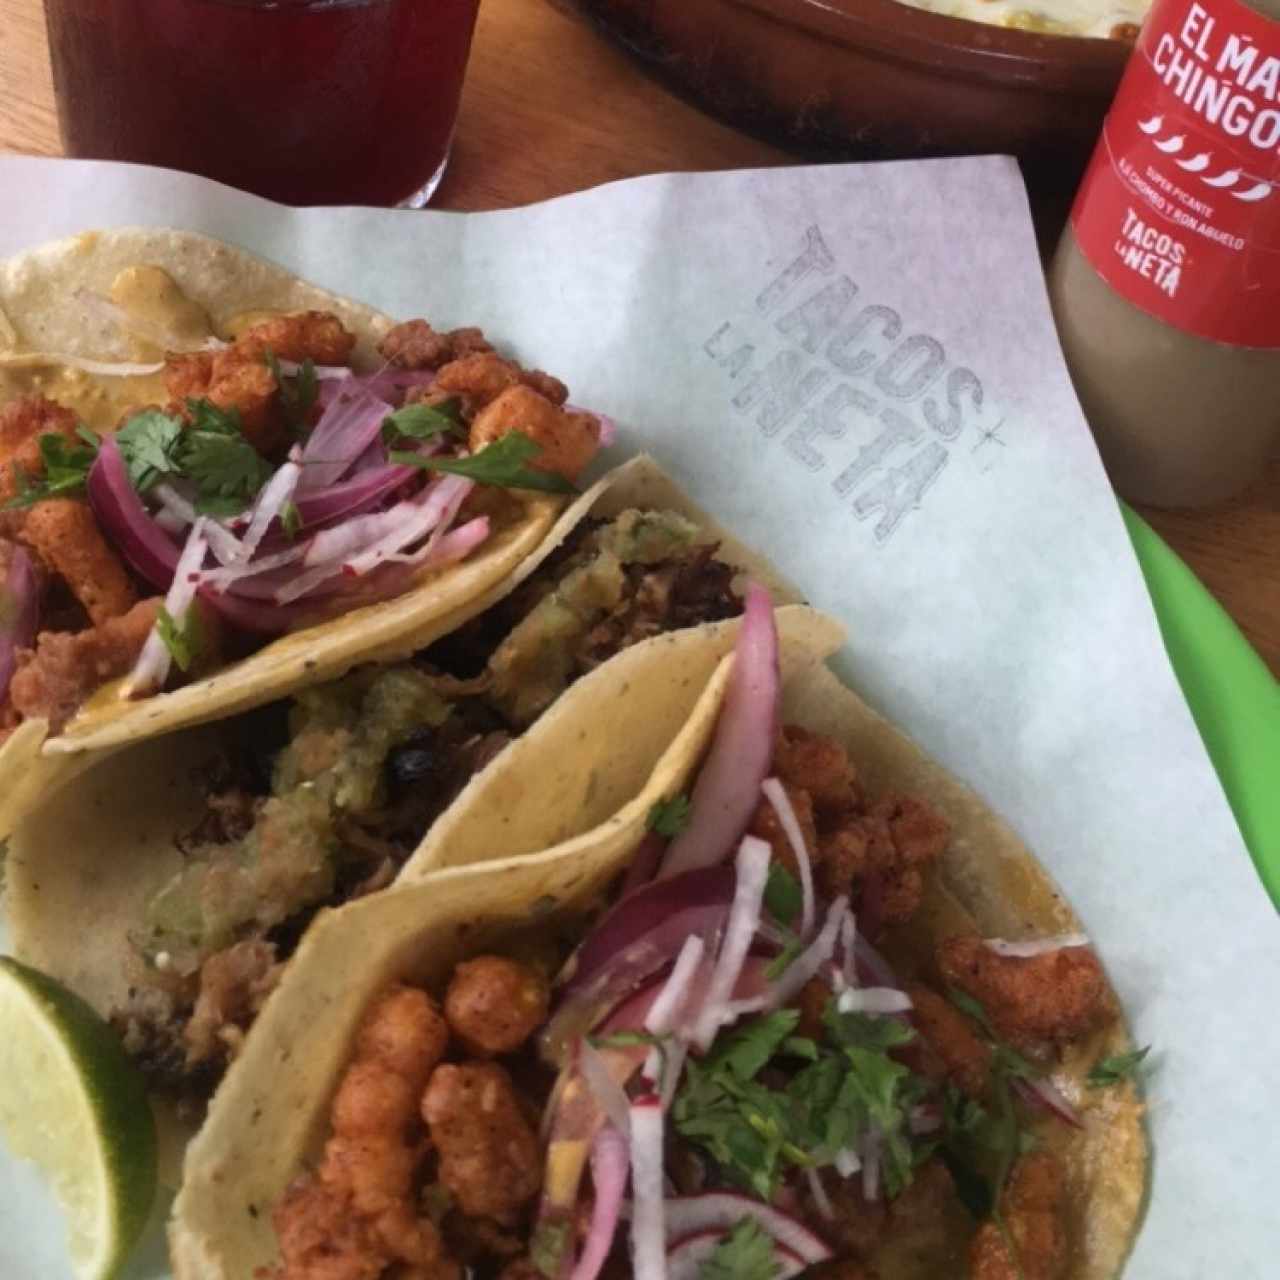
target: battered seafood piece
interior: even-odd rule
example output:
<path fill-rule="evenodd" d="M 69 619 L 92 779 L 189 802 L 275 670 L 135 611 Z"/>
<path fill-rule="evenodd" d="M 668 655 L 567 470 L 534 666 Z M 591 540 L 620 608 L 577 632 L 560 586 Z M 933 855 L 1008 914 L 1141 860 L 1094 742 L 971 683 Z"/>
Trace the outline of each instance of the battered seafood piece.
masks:
<path fill-rule="evenodd" d="M 1066 1259 L 1066 1240 L 1061 1218 L 1064 1191 L 1061 1167 L 1048 1153 L 1033 1152 L 1019 1160 L 1012 1172 L 1002 1201 L 1003 1217 L 1016 1257 L 1011 1256 L 1009 1245 L 996 1222 L 984 1223 L 976 1235 L 970 1250 L 970 1280 L 1060 1280 Z"/>
<path fill-rule="evenodd" d="M 998 1032 L 1015 1045 L 1033 1046 L 1039 1043 L 1065 1043 L 1081 1037 L 1109 1014 L 1106 979 L 1096 954 L 1086 946 L 1065 947 L 1032 957 L 1001 956 L 976 937 L 957 937 L 944 940 L 937 949 L 937 965 L 944 981 L 979 1001 Z"/>
<path fill-rule="evenodd" d="M 466 1063 L 436 1068 L 422 1101 L 422 1114 L 440 1156 L 440 1180 L 466 1215 L 491 1218 L 501 1223 L 513 1223 L 541 1186 L 542 1164 L 537 1135 L 519 1105 L 509 1074 L 497 1063 Z"/>
<path fill-rule="evenodd" d="M 973 1098 L 982 1098 L 986 1093 L 989 1077 L 991 1050 L 981 1039 L 970 1021 L 950 1002 L 919 981 L 907 984 L 906 991 L 912 1002 L 912 1019 L 920 1034 L 920 1043 L 904 1051 L 904 1058 L 915 1071 L 932 1079 L 949 1080 Z"/>
<path fill-rule="evenodd" d="M 547 1018 L 550 995 L 546 982 L 531 969 L 500 956 L 482 956 L 458 966 L 449 984 L 444 1007 L 450 1029 L 468 1052 L 482 1057 L 512 1052 L 521 1046 Z"/>

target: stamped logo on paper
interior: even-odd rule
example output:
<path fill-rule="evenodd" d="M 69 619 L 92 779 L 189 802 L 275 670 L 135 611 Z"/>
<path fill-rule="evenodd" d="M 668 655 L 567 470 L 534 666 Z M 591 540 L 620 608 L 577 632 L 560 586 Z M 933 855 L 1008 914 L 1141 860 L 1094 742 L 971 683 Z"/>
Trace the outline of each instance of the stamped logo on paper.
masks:
<path fill-rule="evenodd" d="M 1280 26 L 1234 0 L 1158 0 L 1146 22 L 1073 209 L 1072 223 L 1081 251 L 1112 288 L 1140 308 L 1183 331 L 1229 344 L 1265 348 L 1280 347 Z"/>
<path fill-rule="evenodd" d="M 766 438 L 780 438 L 785 451 L 814 473 L 827 473 L 833 492 L 848 503 L 857 520 L 870 521 L 876 543 L 887 541 L 941 477 L 956 446 L 965 438 L 979 471 L 990 470 L 995 456 L 1009 443 L 1001 436 L 1002 420 L 976 372 L 952 360 L 942 342 L 928 333 L 910 330 L 898 308 L 864 297 L 853 279 L 841 273 L 818 227 L 807 228 L 803 249 L 757 294 L 754 311 L 769 326 L 724 323 L 704 342 L 704 350 L 733 384 L 731 402 L 736 411 L 750 417 Z"/>

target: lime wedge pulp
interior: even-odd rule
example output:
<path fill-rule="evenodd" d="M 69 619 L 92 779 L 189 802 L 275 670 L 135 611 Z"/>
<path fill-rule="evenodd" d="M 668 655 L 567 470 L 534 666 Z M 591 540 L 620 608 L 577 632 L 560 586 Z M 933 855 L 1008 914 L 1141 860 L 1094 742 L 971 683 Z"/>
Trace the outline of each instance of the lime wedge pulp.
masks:
<path fill-rule="evenodd" d="M 9 957 L 0 957 L 0 1137 L 15 1155 L 33 1161 L 47 1178 L 66 1215 L 70 1253 L 78 1280 L 106 1280 L 117 1273 L 145 1227 L 156 1189 L 156 1133 L 142 1081 L 113 1032 L 85 1002 L 51 979 Z"/>

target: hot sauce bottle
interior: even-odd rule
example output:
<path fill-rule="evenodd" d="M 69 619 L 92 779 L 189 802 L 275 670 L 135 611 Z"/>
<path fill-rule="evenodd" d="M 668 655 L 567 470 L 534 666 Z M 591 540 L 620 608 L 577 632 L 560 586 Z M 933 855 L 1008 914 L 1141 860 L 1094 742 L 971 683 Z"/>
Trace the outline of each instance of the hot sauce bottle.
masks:
<path fill-rule="evenodd" d="M 1138 40 L 1050 270 L 1050 295 L 1072 379 L 1114 484 L 1126 497 L 1160 506 L 1203 506 L 1226 498 L 1255 478 L 1280 436 L 1280 0 L 1156 0 Z"/>

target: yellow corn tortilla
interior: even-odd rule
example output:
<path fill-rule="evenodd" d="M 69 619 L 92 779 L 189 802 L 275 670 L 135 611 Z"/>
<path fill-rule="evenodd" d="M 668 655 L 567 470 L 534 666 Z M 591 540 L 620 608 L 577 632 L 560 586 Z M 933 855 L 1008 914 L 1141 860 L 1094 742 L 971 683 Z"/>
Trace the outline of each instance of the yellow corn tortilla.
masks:
<path fill-rule="evenodd" d="M 688 789 L 714 727 L 732 660 L 724 658 L 639 795 L 598 828 L 537 854 L 447 869 L 318 918 L 214 1099 L 206 1124 L 188 1150 L 170 1226 L 171 1255 L 178 1280 L 231 1280 L 278 1261 L 270 1211 L 290 1182 L 316 1160 L 328 1128 L 330 1105 L 366 1009 L 387 984 L 401 979 L 439 990 L 459 959 L 499 946 L 513 931 L 591 906 L 625 865 L 643 833 L 652 803 Z M 965 928 L 1012 937 L 1041 936 L 1080 927 L 1075 916 L 1019 838 L 970 791 L 935 764 L 835 678 L 820 660 L 829 647 L 828 620 L 808 613 L 784 640 L 783 720 L 831 735 L 844 744 L 872 788 L 913 790 L 939 809 L 953 824 L 954 839 L 922 913 L 922 931 Z M 1053 1080 L 1082 1111 L 1083 1132 L 1046 1124 L 1044 1134 L 1066 1164 L 1073 1249 L 1066 1280 L 1110 1280 L 1122 1267 L 1140 1218 L 1146 1183 L 1147 1147 L 1140 1100 L 1131 1085 L 1086 1092 L 1083 1072 L 1098 1056 L 1125 1050 L 1131 1043 L 1122 1022 L 1068 1054 Z M 594 727 L 610 766 L 628 754 L 629 737 L 612 722 Z M 634 685 L 629 695 L 639 709 L 657 697 L 666 672 L 656 669 L 648 686 Z M 881 1280 L 953 1280 L 953 1276 L 923 1276 L 909 1265 Z"/>
<path fill-rule="evenodd" d="M 161 360 L 166 349 L 197 349 L 208 337 L 228 337 L 267 315 L 314 309 L 333 311 L 359 339 L 351 361 L 358 370 L 377 367 L 376 344 L 394 321 L 372 308 L 338 297 L 233 246 L 181 231 L 126 228 L 86 233 L 0 261 L 0 404 L 22 394 L 42 393 L 74 409 L 94 429 L 112 431 L 126 409 L 168 401 L 162 373 L 120 376 L 76 367 L 70 360 L 143 363 Z M 335 678 L 367 654 L 409 651 L 468 617 L 467 605 L 511 588 L 515 569 L 550 536 L 562 501 L 542 495 L 516 495 L 487 542 L 459 565 L 424 573 L 419 583 L 402 595 L 283 636 L 244 659 L 177 690 L 137 701 L 121 700 L 116 682 L 98 691 L 56 738 L 49 738 L 47 723 L 31 719 L 0 746 L 0 838 L 10 832 L 22 814 L 84 770 L 83 762 L 65 760 L 66 755 L 106 751 L 268 702 L 298 687 Z M 101 300 L 123 309 L 139 328 L 122 330 Z"/>

